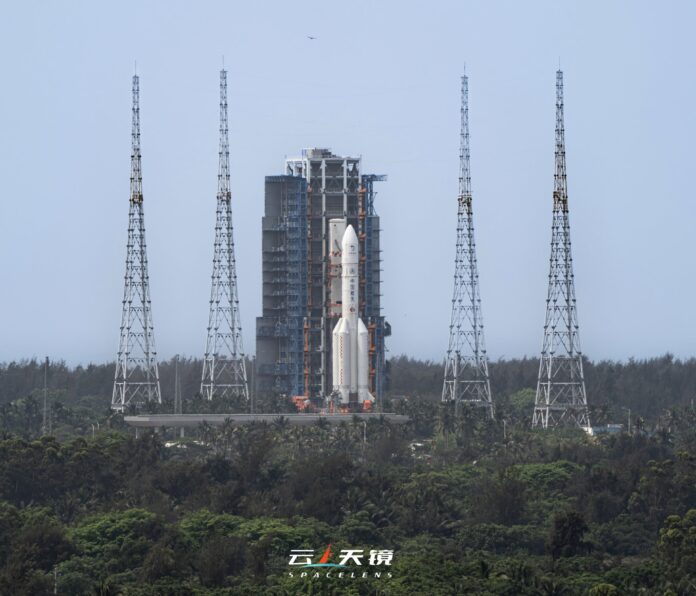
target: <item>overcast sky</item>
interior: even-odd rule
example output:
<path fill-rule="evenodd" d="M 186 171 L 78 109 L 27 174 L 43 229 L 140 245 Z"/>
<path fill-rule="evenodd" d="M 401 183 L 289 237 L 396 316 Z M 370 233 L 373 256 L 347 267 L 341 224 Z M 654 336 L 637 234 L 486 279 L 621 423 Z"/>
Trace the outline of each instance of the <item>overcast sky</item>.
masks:
<path fill-rule="evenodd" d="M 48 354 L 75 364 L 115 359 L 121 311 L 129 189 L 131 81 L 135 60 L 140 77 L 144 192 L 155 335 L 160 358 L 203 355 L 207 320 L 217 174 L 218 74 L 224 54 L 229 84 L 231 167 L 240 300 L 246 352 L 255 352 L 254 321 L 261 309 L 261 225 L 264 175 L 282 173 L 284 158 L 312 145 L 363 157 L 364 171 L 388 174 L 376 200 L 383 230 L 384 312 L 393 327 L 389 353 L 441 360 L 447 347 L 456 225 L 460 76 L 465 62 L 469 74 L 472 184 L 486 340 L 491 358 L 537 355 L 541 346 L 547 284 L 553 177 L 555 71 L 560 60 L 565 76 L 567 153 L 571 223 L 581 342 L 590 359 L 644 357 L 671 351 L 682 358 L 696 354 L 694 153 L 696 90 L 695 6 L 693 2 L 579 1 L 492 2 L 316 1 L 298 2 L 4 2 L 0 11 L 0 210 L 0 361 Z"/>

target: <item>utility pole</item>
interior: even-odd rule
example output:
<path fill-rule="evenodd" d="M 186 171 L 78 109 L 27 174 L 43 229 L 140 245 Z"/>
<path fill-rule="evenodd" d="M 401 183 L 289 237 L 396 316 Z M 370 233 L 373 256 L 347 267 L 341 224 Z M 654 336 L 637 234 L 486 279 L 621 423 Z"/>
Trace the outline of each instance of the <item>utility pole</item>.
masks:
<path fill-rule="evenodd" d="M 175 358 L 175 376 L 174 399 L 174 414 L 182 415 L 183 409 L 180 376 L 179 371 L 179 355 L 177 354 Z M 180 437 L 183 438 L 185 433 L 184 427 L 180 427 Z"/>
<path fill-rule="evenodd" d="M 180 382 L 179 371 L 179 355 L 177 354 L 175 358 L 175 374 L 174 397 L 174 414 L 182 414 L 182 402 Z"/>
<path fill-rule="evenodd" d="M 445 363 L 445 371 L 442 395 L 442 402 L 454 402 L 456 408 L 463 403 L 484 408 L 488 417 L 493 418 L 493 408 L 484 335 L 474 234 L 470 165 L 468 106 L 468 77 L 463 75 L 461 81 L 461 121 L 460 144 L 460 166 L 454 286 L 449 343 Z"/>
<path fill-rule="evenodd" d="M 113 410 L 122 412 L 130 405 L 140 405 L 147 402 L 161 403 L 161 395 L 152 319 L 144 220 L 140 136 L 139 77 L 134 74 L 132 90 L 132 145 L 128 234 L 125 281 L 119 344 L 111 406 Z"/>
<path fill-rule="evenodd" d="M 532 427 L 546 428 L 567 425 L 589 428 L 590 424 L 579 339 L 579 328 L 577 316 L 571 248 L 566 166 L 564 119 L 563 74 L 559 69 L 556 74 L 555 174 L 554 179 L 552 233 L 548 292 L 545 324 Z"/>
<path fill-rule="evenodd" d="M 201 385 L 201 394 L 208 400 L 238 396 L 248 402 L 249 395 L 241 329 L 234 248 L 230 183 L 229 152 L 227 108 L 227 73 L 223 68 L 220 72 L 220 128 L 218 185 L 213 264 L 209 319 Z"/>
<path fill-rule="evenodd" d="M 254 355 L 251 360 L 251 382 L 250 405 L 250 413 L 255 413 L 256 403 L 256 381 L 257 377 L 256 368 L 256 355 Z"/>
<path fill-rule="evenodd" d="M 48 355 L 45 359 L 44 370 L 43 397 L 43 410 L 42 431 L 42 435 L 50 434 L 51 431 L 50 426 L 48 408 L 48 401 L 47 378 L 49 362 Z"/>
<path fill-rule="evenodd" d="M 631 427 L 631 409 L 629 408 L 627 408 L 628 412 L 628 424 L 627 428 L 628 430 L 628 434 L 631 435 L 632 428 Z"/>

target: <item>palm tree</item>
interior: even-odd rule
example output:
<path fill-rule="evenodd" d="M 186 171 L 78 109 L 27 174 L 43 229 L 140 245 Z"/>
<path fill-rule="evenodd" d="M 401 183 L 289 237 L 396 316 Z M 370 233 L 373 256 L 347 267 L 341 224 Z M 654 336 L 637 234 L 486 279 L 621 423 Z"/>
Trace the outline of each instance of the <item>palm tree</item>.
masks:
<path fill-rule="evenodd" d="M 445 447 L 449 448 L 449 435 L 456 429 L 456 422 L 452 412 L 451 404 L 447 403 L 445 404 L 441 404 L 438 409 L 437 426 L 437 432 L 443 435 L 445 439 Z"/>
<path fill-rule="evenodd" d="M 222 425 L 219 429 L 219 434 L 225 456 L 229 457 L 231 456 L 232 448 L 235 438 L 235 425 L 232 419 L 228 417 L 224 420 Z"/>
<path fill-rule="evenodd" d="M 215 441 L 215 429 L 206 421 L 202 421 L 198 428 L 199 430 L 199 436 L 201 441 L 212 446 Z"/>

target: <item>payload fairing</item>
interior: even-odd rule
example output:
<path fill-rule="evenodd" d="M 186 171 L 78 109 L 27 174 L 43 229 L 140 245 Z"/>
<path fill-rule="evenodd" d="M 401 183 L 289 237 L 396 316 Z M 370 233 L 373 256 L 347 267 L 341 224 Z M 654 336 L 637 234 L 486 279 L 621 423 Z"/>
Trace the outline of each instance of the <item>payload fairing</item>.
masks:
<path fill-rule="evenodd" d="M 345 230 L 341 244 L 341 316 L 333 330 L 332 345 L 333 382 L 334 392 L 338 397 L 341 405 L 345 405 L 364 408 L 366 402 L 373 402 L 374 398 L 370 393 L 368 387 L 368 330 L 359 316 L 359 244 L 354 228 L 349 225 Z"/>

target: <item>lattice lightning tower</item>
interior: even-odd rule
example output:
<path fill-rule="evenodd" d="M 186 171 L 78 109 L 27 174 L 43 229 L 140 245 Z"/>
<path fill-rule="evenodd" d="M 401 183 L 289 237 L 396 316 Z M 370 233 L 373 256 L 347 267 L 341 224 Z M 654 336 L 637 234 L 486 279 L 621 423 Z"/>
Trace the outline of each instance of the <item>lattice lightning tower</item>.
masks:
<path fill-rule="evenodd" d="M 122 411 L 130 405 L 140 405 L 146 402 L 161 402 L 161 396 L 152 320 L 144 220 L 140 138 L 139 78 L 134 74 L 132 92 L 133 99 L 132 114 L 132 142 L 129 220 L 124 294 L 119 347 L 112 398 L 112 409 Z"/>
<path fill-rule="evenodd" d="M 227 73 L 223 68 L 220 72 L 220 131 L 218 185 L 212 281 L 209 320 L 201 386 L 201 394 L 206 398 L 239 396 L 249 400 L 244 353 L 243 352 L 234 249 L 230 185 L 227 107 Z"/>
<path fill-rule="evenodd" d="M 533 419 L 533 426 L 545 428 L 563 425 L 575 425 L 585 428 L 590 426 L 583 372 L 582 355 L 580 348 L 571 248 L 566 169 L 563 88 L 563 73 L 559 69 L 556 74 L 556 98 L 555 165 L 552 231 L 549 282 L 545 325 Z"/>
<path fill-rule="evenodd" d="M 462 75 L 461 103 L 460 167 L 454 287 L 449 344 L 447 352 L 442 397 L 443 402 L 467 403 L 473 406 L 485 408 L 489 417 L 494 417 L 485 345 L 475 246 L 471 187 L 468 110 L 468 76 Z"/>

